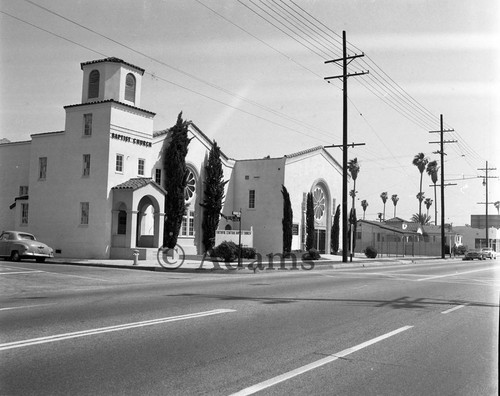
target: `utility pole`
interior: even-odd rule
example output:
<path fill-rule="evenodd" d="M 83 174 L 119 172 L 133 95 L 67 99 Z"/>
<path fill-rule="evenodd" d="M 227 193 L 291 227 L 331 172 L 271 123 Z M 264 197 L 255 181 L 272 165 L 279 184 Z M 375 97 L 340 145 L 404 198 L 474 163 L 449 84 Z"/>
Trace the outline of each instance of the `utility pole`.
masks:
<path fill-rule="evenodd" d="M 441 194 L 441 258 L 445 260 L 445 198 L 444 189 L 445 185 L 444 180 L 444 155 L 447 155 L 444 151 L 444 143 L 456 143 L 456 140 L 444 140 L 443 136 L 444 132 L 452 132 L 455 130 L 451 129 L 444 130 L 443 125 L 443 116 L 441 113 L 440 118 L 440 131 L 431 131 L 428 133 L 440 133 L 440 141 L 436 142 L 428 142 L 434 144 L 440 144 L 440 150 L 435 153 L 440 153 L 441 163 L 441 182 L 440 186 Z"/>
<path fill-rule="evenodd" d="M 343 154 L 343 160 L 342 164 L 343 172 L 342 197 L 342 254 L 344 263 L 348 261 L 347 258 L 348 245 L 347 240 L 347 228 L 348 218 L 347 214 L 348 202 L 347 170 L 348 158 L 347 152 L 348 144 L 348 110 L 347 81 L 348 77 L 368 74 L 370 71 L 366 71 L 349 74 L 347 68 L 349 63 L 356 58 L 365 56 L 363 52 L 362 54 L 348 56 L 346 46 L 346 33 L 344 30 L 342 35 L 343 43 L 343 58 L 325 61 L 325 64 L 330 63 L 337 63 L 342 61 L 342 67 L 343 71 L 342 75 L 323 78 L 327 80 L 339 78 L 343 80 L 343 142 L 342 146 Z M 364 145 L 364 143 L 360 143 L 358 144 L 352 143 L 352 147 L 359 145 Z M 325 148 L 332 147 L 341 147 L 337 145 L 330 146 L 325 146 Z"/>
<path fill-rule="evenodd" d="M 488 161 L 486 161 L 486 167 L 484 168 L 478 168 L 478 170 L 485 171 L 485 176 L 478 176 L 478 178 L 483 178 L 483 185 L 485 185 L 486 191 L 486 202 L 481 202 L 477 204 L 485 204 L 486 208 L 486 224 L 485 222 L 486 230 L 486 247 L 488 248 L 490 247 L 489 240 L 489 233 L 488 212 L 488 178 L 497 178 L 493 176 L 488 176 L 488 171 L 491 170 L 496 170 L 496 168 L 488 168 Z"/>

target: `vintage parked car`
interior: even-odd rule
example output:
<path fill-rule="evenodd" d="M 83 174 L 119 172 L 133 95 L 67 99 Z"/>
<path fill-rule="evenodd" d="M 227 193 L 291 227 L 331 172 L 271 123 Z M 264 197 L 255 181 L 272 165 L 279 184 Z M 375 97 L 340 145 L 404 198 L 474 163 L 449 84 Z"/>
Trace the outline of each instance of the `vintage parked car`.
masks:
<path fill-rule="evenodd" d="M 498 258 L 497 257 L 497 253 L 491 248 L 485 248 L 481 249 L 481 251 L 485 256 L 485 258 L 494 259 Z"/>
<path fill-rule="evenodd" d="M 34 259 L 38 262 L 44 262 L 46 258 L 53 257 L 53 249 L 43 243 L 36 240 L 35 236 L 29 233 L 18 231 L 3 231 L 0 236 L 0 256 L 15 261 L 19 261 L 22 259 Z"/>
<path fill-rule="evenodd" d="M 471 250 L 466 253 L 464 258 L 462 259 L 465 260 L 472 260 L 476 259 L 481 260 L 485 260 L 486 258 L 485 254 L 481 251 L 479 250 Z"/>

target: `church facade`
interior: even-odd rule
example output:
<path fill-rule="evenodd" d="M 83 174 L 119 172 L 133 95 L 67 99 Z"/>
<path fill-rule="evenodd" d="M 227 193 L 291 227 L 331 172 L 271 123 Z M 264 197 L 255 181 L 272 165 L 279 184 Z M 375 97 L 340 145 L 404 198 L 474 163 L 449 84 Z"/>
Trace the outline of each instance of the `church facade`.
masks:
<path fill-rule="evenodd" d="M 170 139 L 169 129 L 154 131 L 154 112 L 140 108 L 141 84 L 144 70 L 116 57 L 81 63 L 83 82 L 81 103 L 65 106 L 66 117 L 64 131 L 32 134 L 30 141 L 0 143 L 0 227 L 4 230 L 22 230 L 35 234 L 37 238 L 55 249 L 56 256 L 80 258 L 130 258 L 134 249 L 140 250 L 140 259 L 148 258 L 162 245 L 165 201 L 168 197 L 164 188 L 163 152 Z M 341 165 L 321 146 L 281 157 L 243 160 L 235 160 L 222 153 L 221 157 L 226 183 L 226 193 L 219 230 L 239 229 L 240 225 L 230 219 L 233 212 L 241 212 L 241 228 L 253 232 L 253 245 L 260 254 L 282 253 L 282 224 L 283 210 L 282 185 L 286 186 L 290 194 L 294 216 L 292 250 L 305 249 L 305 197 L 309 191 L 313 194 L 315 210 L 315 245 L 320 252 L 329 253 L 332 221 L 335 208 L 341 197 L 342 173 Z M 204 166 L 213 143 L 194 123 L 190 122 L 188 132 L 190 140 L 186 162 L 189 172 L 185 192 L 186 210 L 178 241 L 187 254 L 202 254 L 202 210 Z"/>

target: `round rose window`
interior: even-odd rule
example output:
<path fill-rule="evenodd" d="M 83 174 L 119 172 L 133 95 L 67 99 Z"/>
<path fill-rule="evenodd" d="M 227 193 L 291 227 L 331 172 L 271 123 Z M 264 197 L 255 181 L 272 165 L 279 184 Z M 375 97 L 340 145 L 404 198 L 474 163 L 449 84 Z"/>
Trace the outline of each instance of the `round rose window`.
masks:
<path fill-rule="evenodd" d="M 184 197 L 186 202 L 191 200 L 193 197 L 196 190 L 196 182 L 194 173 L 190 170 L 188 170 L 187 182 L 186 187 L 184 191 Z"/>
<path fill-rule="evenodd" d="M 313 194 L 313 198 L 314 212 L 316 220 L 320 220 L 323 218 L 325 211 L 325 195 L 323 190 L 319 187 L 318 187 L 314 190 Z"/>

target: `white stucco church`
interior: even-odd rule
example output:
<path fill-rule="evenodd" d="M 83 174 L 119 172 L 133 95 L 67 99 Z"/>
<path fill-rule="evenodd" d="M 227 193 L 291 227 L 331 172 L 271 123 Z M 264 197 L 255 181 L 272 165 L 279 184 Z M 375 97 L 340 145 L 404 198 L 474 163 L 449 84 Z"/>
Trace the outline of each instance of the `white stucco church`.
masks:
<path fill-rule="evenodd" d="M 0 143 L 0 229 L 21 230 L 35 234 L 37 238 L 54 248 L 56 256 L 82 258 L 130 258 L 134 249 L 140 249 L 142 259 L 153 253 L 162 244 L 165 198 L 162 152 L 169 137 L 169 129 L 155 131 L 153 122 L 155 113 L 141 108 L 141 81 L 145 71 L 116 57 L 81 63 L 83 82 L 81 103 L 64 106 L 66 114 L 64 131 L 32 134 L 30 141 Z M 316 227 L 315 244 L 320 252 L 329 253 L 331 227 L 335 207 L 341 200 L 342 167 L 323 147 L 319 146 L 282 157 L 244 160 L 235 160 L 222 153 L 221 158 L 227 183 L 223 214 L 228 215 L 241 210 L 242 216 L 241 229 L 252 232 L 253 245 L 261 255 L 282 252 L 282 221 L 283 213 L 282 184 L 288 189 L 292 202 L 294 230 L 292 249 L 303 249 L 305 240 L 305 195 L 312 191 L 314 199 Z M 203 254 L 201 229 L 204 167 L 213 141 L 190 121 L 189 133 L 191 140 L 186 161 L 189 170 L 188 185 L 185 192 L 187 208 L 178 241 L 187 254 Z M 219 230 L 237 230 L 240 225 L 221 217 Z"/>

